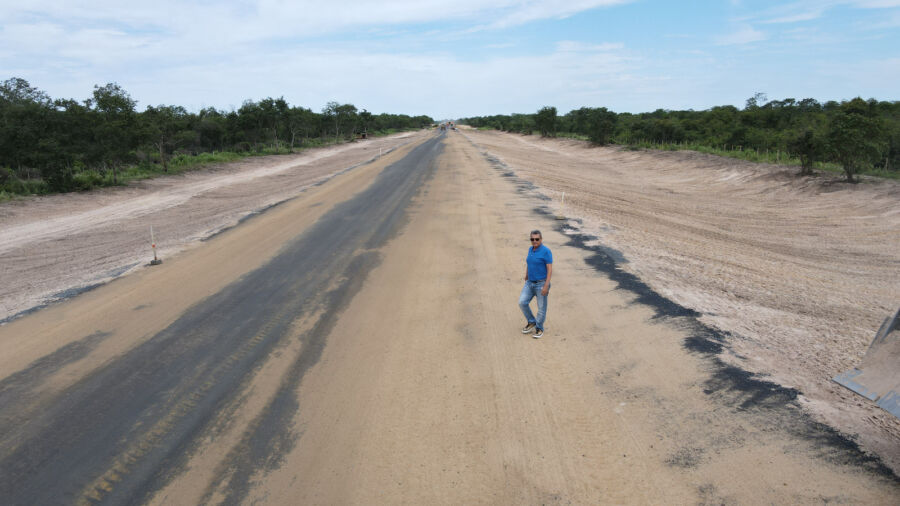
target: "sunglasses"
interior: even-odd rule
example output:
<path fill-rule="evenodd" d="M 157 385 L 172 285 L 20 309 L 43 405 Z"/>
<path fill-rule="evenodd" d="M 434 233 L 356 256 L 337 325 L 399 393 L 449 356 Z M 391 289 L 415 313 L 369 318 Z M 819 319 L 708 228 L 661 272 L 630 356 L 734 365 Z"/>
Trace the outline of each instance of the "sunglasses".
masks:
<path fill-rule="evenodd" d="M 541 240 L 541 238 L 530 238 L 530 241 L 533 242 L 540 242 Z"/>

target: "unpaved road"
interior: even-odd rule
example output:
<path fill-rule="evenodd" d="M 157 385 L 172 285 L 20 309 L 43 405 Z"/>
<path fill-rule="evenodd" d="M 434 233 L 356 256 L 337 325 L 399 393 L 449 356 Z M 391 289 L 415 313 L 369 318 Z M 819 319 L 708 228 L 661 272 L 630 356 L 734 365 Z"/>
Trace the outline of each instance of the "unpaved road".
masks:
<path fill-rule="evenodd" d="M 890 470 L 802 412 L 791 392 L 753 379 L 700 350 L 715 332 L 634 278 L 627 282 L 603 271 L 595 246 L 582 246 L 556 229 L 557 221 L 534 210 L 547 204 L 522 179 L 513 177 L 458 131 L 445 135 L 421 135 L 387 155 L 343 173 L 166 261 L 0 326 L 0 495 L 6 503 L 301 504 L 444 503 L 566 504 L 571 503 L 751 503 L 816 504 L 824 502 L 894 504 L 900 496 L 900 485 Z M 516 306 L 528 231 L 539 227 L 555 255 L 554 282 L 545 339 L 537 341 L 518 332 L 523 320 Z"/>
<path fill-rule="evenodd" d="M 714 348 L 720 360 L 802 393 L 798 401 L 820 421 L 854 436 L 866 449 L 880 454 L 895 472 L 900 472 L 900 420 L 830 380 L 837 374 L 858 366 L 882 321 L 900 308 L 900 182 L 871 179 L 856 185 L 844 184 L 839 176 L 796 178 L 797 168 L 750 163 L 691 152 L 631 152 L 616 148 L 593 148 L 582 142 L 466 130 L 465 135 L 502 170 L 536 187 L 530 195 L 553 198 L 545 203 L 549 210 L 575 218 L 565 225 L 584 235 L 600 239 L 589 243 L 615 249 L 626 258 L 609 271 L 611 275 L 633 274 L 662 296 L 698 314 L 699 321 L 724 335 L 705 344 Z M 562 191 L 566 194 L 566 207 L 560 211 Z"/>

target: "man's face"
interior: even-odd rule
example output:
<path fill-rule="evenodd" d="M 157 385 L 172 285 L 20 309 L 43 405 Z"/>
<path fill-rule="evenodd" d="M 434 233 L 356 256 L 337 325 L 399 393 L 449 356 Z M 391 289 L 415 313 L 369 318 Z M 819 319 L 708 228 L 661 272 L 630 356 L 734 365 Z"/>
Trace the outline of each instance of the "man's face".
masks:
<path fill-rule="evenodd" d="M 532 248 L 536 248 L 541 245 L 541 243 L 542 239 L 540 235 L 531 235 L 531 239 L 530 237 Z"/>

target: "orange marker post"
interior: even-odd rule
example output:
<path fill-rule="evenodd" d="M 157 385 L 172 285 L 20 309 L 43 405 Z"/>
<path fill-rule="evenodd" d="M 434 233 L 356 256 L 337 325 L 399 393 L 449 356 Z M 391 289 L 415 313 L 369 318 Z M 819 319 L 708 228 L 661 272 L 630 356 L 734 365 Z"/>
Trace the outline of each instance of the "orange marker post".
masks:
<path fill-rule="evenodd" d="M 157 257 L 156 247 L 154 235 L 152 225 L 150 227 L 151 245 L 153 252 L 154 257 L 152 261 L 151 259 L 150 265 L 158 265 L 162 263 L 162 260 Z"/>

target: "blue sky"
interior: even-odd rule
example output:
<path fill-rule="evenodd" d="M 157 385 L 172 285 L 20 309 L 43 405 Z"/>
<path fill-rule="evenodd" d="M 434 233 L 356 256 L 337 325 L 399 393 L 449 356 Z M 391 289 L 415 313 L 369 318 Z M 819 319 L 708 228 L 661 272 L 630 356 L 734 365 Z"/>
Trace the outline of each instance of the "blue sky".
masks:
<path fill-rule="evenodd" d="M 684 2 L 653 0 L 493 0 L 348 1 L 331 3 L 275 0 L 159 0 L 155 2 L 36 0 L 20 2 L 0 1 L 0 78 L 23 77 L 55 98 L 87 99 L 94 85 L 117 82 L 137 100 L 141 110 L 147 105 L 178 104 L 195 111 L 203 107 L 237 108 L 244 100 L 283 96 L 289 103 L 318 110 L 332 100 L 379 112 L 427 114 L 437 119 L 534 111 L 545 105 L 554 105 L 563 113 L 582 106 L 605 107 L 618 112 L 643 112 L 658 109 L 701 109 L 728 104 L 740 106 L 756 92 L 765 92 L 770 99 L 800 98 L 839 100 L 856 97 L 900 100 L 900 0 L 799 0 L 783 2 L 732 0 Z"/>

